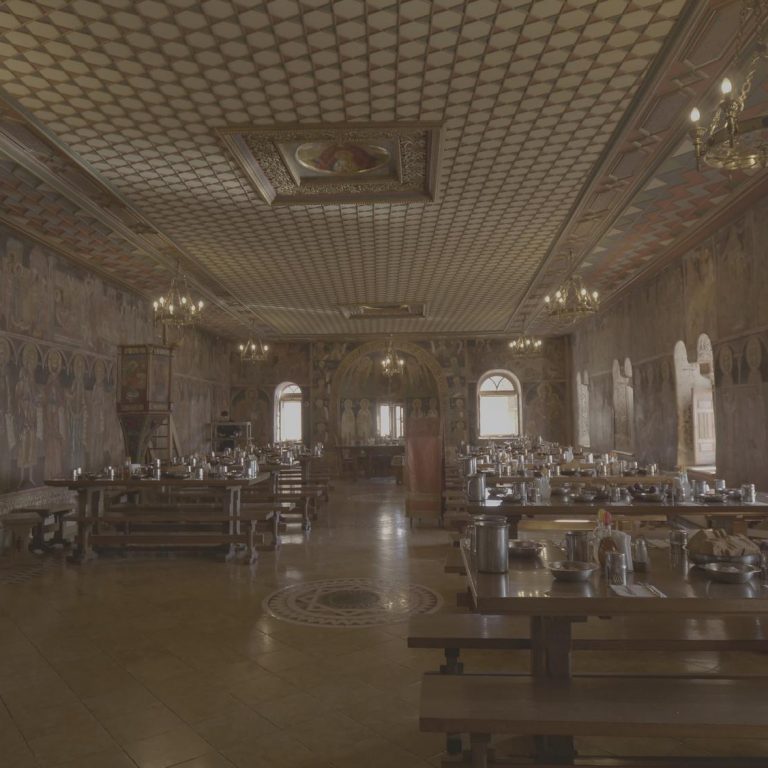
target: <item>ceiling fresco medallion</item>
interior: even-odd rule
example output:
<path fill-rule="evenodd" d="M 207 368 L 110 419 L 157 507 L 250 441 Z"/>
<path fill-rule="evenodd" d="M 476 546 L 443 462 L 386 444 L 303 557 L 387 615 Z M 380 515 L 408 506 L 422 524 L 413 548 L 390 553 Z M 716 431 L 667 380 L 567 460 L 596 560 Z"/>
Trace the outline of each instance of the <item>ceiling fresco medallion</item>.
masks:
<path fill-rule="evenodd" d="M 382 169 L 390 163 L 390 151 L 386 148 L 373 145 L 356 143 L 340 144 L 325 142 L 308 142 L 298 146 L 295 153 L 295 157 L 299 164 L 308 170 L 337 177 L 345 177 L 369 173 Z"/>
<path fill-rule="evenodd" d="M 236 126 L 220 130 L 219 134 L 255 190 L 270 205 L 313 205 L 327 203 L 348 203 L 352 204 L 430 202 L 438 199 L 437 187 L 441 148 L 441 126 L 437 123 L 377 123 L 363 124 L 252 126 Z"/>

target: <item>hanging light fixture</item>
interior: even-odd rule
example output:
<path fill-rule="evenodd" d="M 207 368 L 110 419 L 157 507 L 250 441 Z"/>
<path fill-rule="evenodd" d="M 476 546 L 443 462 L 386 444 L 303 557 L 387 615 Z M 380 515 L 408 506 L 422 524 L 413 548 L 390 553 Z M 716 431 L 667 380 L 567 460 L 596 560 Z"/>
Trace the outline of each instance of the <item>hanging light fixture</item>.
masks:
<path fill-rule="evenodd" d="M 543 342 L 541 338 L 533 336 L 529 336 L 526 332 L 525 318 L 523 318 L 523 330 L 521 334 L 509 342 L 509 347 L 512 351 L 513 355 L 517 357 L 531 357 L 540 355 L 542 350 Z"/>
<path fill-rule="evenodd" d="M 555 319 L 573 322 L 582 317 L 593 314 L 599 310 L 599 295 L 596 290 L 590 291 L 586 288 L 580 276 L 571 274 L 553 294 L 549 294 L 544 297 L 545 307 L 549 316 Z M 572 252 L 569 254 L 569 272 L 573 262 Z"/>
<path fill-rule="evenodd" d="M 689 115 L 692 125 L 691 133 L 696 156 L 697 169 L 701 170 L 702 162 L 714 168 L 729 170 L 748 170 L 768 167 L 768 113 L 746 119 L 742 117 L 759 61 L 768 58 L 768 46 L 765 33 L 766 15 L 768 0 L 743 0 L 740 16 L 740 22 L 734 61 L 738 61 L 743 53 L 748 25 L 757 31 L 758 43 L 747 64 L 746 73 L 740 90 L 736 91 L 730 77 L 724 77 L 720 85 L 721 98 L 708 127 L 700 125 L 702 114 L 695 106 Z"/>
<path fill-rule="evenodd" d="M 261 339 L 257 337 L 255 339 L 249 338 L 247 342 L 239 344 L 240 357 L 242 362 L 263 362 L 268 358 L 269 346 Z"/>
<path fill-rule="evenodd" d="M 167 292 L 153 302 L 155 321 L 168 325 L 184 326 L 196 323 L 202 312 L 204 305 L 202 300 L 195 301 L 190 294 L 186 276 L 181 271 L 178 262 L 176 273 Z"/>
<path fill-rule="evenodd" d="M 381 362 L 382 366 L 382 372 L 386 378 L 391 379 L 403 373 L 405 365 L 405 360 L 396 353 L 394 349 L 392 337 L 390 337 L 386 348 L 384 357 Z"/>

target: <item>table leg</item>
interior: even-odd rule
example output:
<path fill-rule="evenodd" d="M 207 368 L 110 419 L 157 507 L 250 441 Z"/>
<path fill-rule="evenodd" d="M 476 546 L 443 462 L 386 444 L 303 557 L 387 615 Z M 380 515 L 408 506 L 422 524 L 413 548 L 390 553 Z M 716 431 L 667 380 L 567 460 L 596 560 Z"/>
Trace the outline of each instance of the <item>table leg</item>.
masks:
<path fill-rule="evenodd" d="M 224 515 L 229 519 L 229 535 L 240 534 L 239 515 L 239 487 L 233 487 L 224 489 L 223 496 L 223 509 Z M 231 542 L 225 559 L 230 560 L 236 557 L 237 551 L 236 543 Z"/>
<path fill-rule="evenodd" d="M 91 548 L 90 538 L 95 519 L 101 506 L 102 493 L 96 489 L 80 488 L 77 492 L 77 504 L 78 516 L 77 525 L 78 529 L 76 546 L 70 558 L 72 562 L 81 563 L 97 557 Z M 93 498 L 94 494 L 97 498 L 95 504 Z"/>
<path fill-rule="evenodd" d="M 531 641 L 531 674 L 536 677 L 566 678 L 571 676 L 571 655 L 572 617 L 559 617 L 535 616 L 531 619 L 530 629 Z M 576 754 L 572 736 L 536 736 L 534 739 L 537 762 L 567 765 L 573 764 Z"/>
<path fill-rule="evenodd" d="M 275 551 L 280 548 L 280 536 L 281 508 L 279 504 L 276 504 L 273 514 L 272 521 L 272 546 Z"/>

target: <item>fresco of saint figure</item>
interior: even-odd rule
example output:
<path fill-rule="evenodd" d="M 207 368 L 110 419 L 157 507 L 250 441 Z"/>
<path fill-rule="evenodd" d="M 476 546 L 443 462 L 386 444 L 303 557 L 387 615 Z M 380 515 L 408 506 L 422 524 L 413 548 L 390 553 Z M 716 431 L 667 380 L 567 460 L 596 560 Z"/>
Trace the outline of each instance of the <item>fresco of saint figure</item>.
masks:
<path fill-rule="evenodd" d="M 48 373 L 43 392 L 42 404 L 43 408 L 43 422 L 45 473 L 47 477 L 61 477 L 64 469 L 63 464 L 66 429 L 64 388 L 61 379 L 63 361 L 61 353 L 54 349 L 49 351 L 47 358 L 47 365 Z"/>
<path fill-rule="evenodd" d="M 373 433 L 372 415 L 369 408 L 370 404 L 368 400 L 364 398 L 360 402 L 360 408 L 357 415 L 356 425 L 357 439 L 364 443 L 371 441 Z"/>
<path fill-rule="evenodd" d="M 32 487 L 35 483 L 33 471 L 37 462 L 37 421 L 38 401 L 34 377 L 38 362 L 38 351 L 34 345 L 28 344 L 22 350 L 19 374 L 15 389 L 16 411 L 16 422 L 18 431 L 19 441 L 17 456 L 17 464 L 20 475 L 20 487 Z"/>
<path fill-rule="evenodd" d="M 81 355 L 75 355 L 73 362 L 73 380 L 67 395 L 69 422 L 69 441 L 71 464 L 72 468 L 83 467 L 85 463 L 85 458 L 87 435 L 87 409 L 84 384 L 85 368 L 85 361 Z"/>
<path fill-rule="evenodd" d="M 345 399 L 343 406 L 343 410 L 341 418 L 341 436 L 343 445 L 353 445 L 356 437 L 356 421 L 353 409 L 353 404 L 351 399 Z"/>

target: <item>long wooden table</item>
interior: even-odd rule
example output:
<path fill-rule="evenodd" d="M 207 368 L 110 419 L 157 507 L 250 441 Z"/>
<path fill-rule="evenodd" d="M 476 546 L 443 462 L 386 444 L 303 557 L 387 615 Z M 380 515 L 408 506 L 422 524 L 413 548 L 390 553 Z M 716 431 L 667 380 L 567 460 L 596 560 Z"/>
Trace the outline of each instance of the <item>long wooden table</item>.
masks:
<path fill-rule="evenodd" d="M 104 512 L 106 494 L 118 491 L 139 494 L 150 491 L 157 493 L 169 488 L 173 489 L 196 490 L 215 495 L 219 500 L 222 516 L 229 520 L 230 532 L 239 534 L 241 489 L 267 482 L 270 477 L 269 473 L 260 473 L 256 478 L 238 478 L 182 479 L 176 478 L 148 479 L 118 479 L 112 480 L 101 478 L 72 480 L 66 479 L 52 479 L 44 481 L 47 486 L 66 488 L 77 492 L 78 530 L 78 540 L 71 557 L 74 561 L 83 562 L 97 557 L 89 541 L 90 531 Z M 230 557 L 234 554 L 230 548 Z"/>
<path fill-rule="evenodd" d="M 532 560 L 511 559 L 509 572 L 505 574 L 479 574 L 474 558 L 464 541 L 461 550 L 472 601 L 480 613 L 516 615 L 529 618 L 531 647 L 531 675 L 544 678 L 570 678 L 573 625 L 590 617 L 608 618 L 626 616 L 647 617 L 650 624 L 664 616 L 721 617 L 727 615 L 755 616 L 768 629 L 768 592 L 756 578 L 745 584 L 723 584 L 710 581 L 700 569 L 689 565 L 685 559 L 673 564 L 668 549 L 651 549 L 649 570 L 628 575 L 628 583 L 650 583 L 668 596 L 664 598 L 616 596 L 598 569 L 587 582 L 556 582 L 547 567 L 552 561 L 565 559 L 563 551 L 553 545 L 547 545 L 539 558 Z M 543 736 L 537 740 L 541 757 L 565 760 L 574 754 L 572 738 Z"/>
<path fill-rule="evenodd" d="M 560 519 L 579 518 L 595 519 L 599 509 L 604 509 L 610 512 L 613 517 L 636 517 L 659 516 L 671 521 L 681 517 L 694 517 L 698 516 L 715 519 L 734 520 L 747 517 L 768 517 L 768 503 L 758 502 L 750 504 L 735 502 L 713 504 L 694 502 L 667 504 L 644 502 L 598 502 L 586 503 L 572 502 L 564 503 L 553 496 L 549 501 L 534 502 L 523 505 L 508 502 L 497 499 L 487 499 L 481 502 L 467 502 L 466 509 L 472 514 L 489 514 L 506 516 L 510 524 L 510 537 L 516 537 L 518 525 L 522 518 L 541 518 L 552 517 Z"/>

